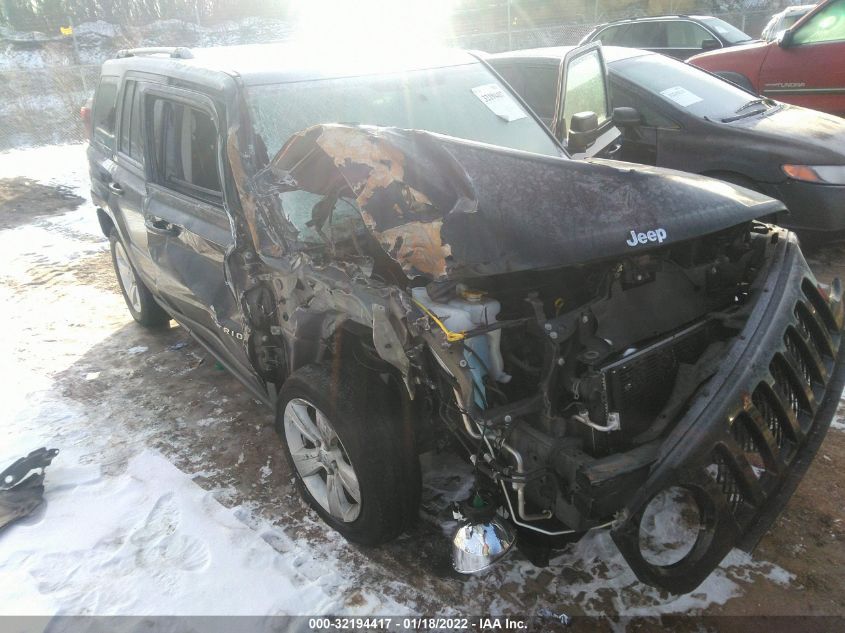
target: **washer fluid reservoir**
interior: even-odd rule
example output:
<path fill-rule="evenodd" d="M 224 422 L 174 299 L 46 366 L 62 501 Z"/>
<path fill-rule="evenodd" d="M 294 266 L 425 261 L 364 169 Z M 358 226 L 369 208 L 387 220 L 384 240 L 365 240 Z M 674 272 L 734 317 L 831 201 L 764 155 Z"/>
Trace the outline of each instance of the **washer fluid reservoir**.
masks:
<path fill-rule="evenodd" d="M 477 291 L 467 289 L 460 284 L 457 288 L 457 296 L 444 303 L 433 301 L 425 288 L 412 288 L 412 297 L 437 316 L 450 331 L 468 333 L 477 328 L 495 323 L 501 308 L 500 301 L 487 297 Z M 486 408 L 487 404 L 483 377 L 488 376 L 497 382 L 506 383 L 512 378 L 505 371 L 500 347 L 501 330 L 497 330 L 466 338 L 461 342 L 465 345 L 464 356 L 472 373 L 475 390 L 474 400 L 479 407 Z"/>

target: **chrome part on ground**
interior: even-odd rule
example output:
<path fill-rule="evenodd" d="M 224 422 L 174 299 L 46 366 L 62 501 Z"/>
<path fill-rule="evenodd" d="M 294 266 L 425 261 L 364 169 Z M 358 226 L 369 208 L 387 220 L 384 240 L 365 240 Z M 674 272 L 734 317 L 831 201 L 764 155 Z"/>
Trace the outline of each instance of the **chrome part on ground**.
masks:
<path fill-rule="evenodd" d="M 460 524 L 453 538 L 452 557 L 453 567 L 458 573 L 469 574 L 479 572 L 491 566 L 506 555 L 512 548 L 516 540 L 516 535 L 512 527 L 502 517 L 495 516 L 486 522 L 465 521 Z"/>

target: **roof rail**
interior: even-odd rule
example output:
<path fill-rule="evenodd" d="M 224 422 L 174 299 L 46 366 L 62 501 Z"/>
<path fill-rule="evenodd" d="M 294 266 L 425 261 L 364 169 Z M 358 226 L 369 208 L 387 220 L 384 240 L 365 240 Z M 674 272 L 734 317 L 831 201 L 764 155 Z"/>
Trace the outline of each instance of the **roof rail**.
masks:
<path fill-rule="evenodd" d="M 186 47 L 141 47 L 143 48 L 122 49 L 117 52 L 117 58 L 123 58 L 139 56 L 144 56 L 165 55 L 172 58 L 185 59 L 192 59 L 193 55 L 190 49 Z"/>
<path fill-rule="evenodd" d="M 615 19 L 608 22 L 610 24 L 621 22 L 645 20 L 649 20 L 669 18 L 689 18 L 692 16 L 685 14 L 656 14 L 658 15 L 638 16 L 628 17 Z"/>

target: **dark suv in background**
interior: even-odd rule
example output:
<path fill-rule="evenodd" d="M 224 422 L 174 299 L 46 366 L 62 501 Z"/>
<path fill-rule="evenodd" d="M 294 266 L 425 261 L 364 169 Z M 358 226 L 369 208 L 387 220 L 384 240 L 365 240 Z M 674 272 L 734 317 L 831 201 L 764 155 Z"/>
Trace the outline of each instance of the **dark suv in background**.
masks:
<path fill-rule="evenodd" d="M 640 579 L 676 593 L 693 590 L 735 545 L 753 547 L 791 495 L 825 435 L 842 391 L 842 291 L 816 282 L 792 234 L 756 220 L 783 210 L 783 204 L 754 192 L 691 174 L 604 160 L 572 160 L 550 132 L 481 59 L 464 51 L 422 51 L 413 59 L 316 56 L 286 45 L 201 49 L 133 49 L 104 64 L 93 107 L 89 153 L 92 193 L 128 308 L 137 322 L 156 327 L 174 318 L 275 413 L 280 445 L 302 496 L 326 523 L 354 542 L 373 545 L 390 540 L 419 518 L 420 452 L 452 444 L 475 465 L 473 485 L 452 543 L 454 568 L 466 574 L 484 569 L 509 551 L 517 533 L 576 537 L 593 528 L 606 528 Z M 648 509 L 665 503 L 667 495 L 693 503 L 700 521 L 688 550 L 644 548 L 640 530 Z M 562 70 L 577 97 L 566 135 L 576 146 L 588 127 L 600 131 L 597 115 L 577 116 L 595 89 L 604 85 L 600 56 L 590 48 Z"/>
<path fill-rule="evenodd" d="M 753 38 L 725 21 L 711 16 L 672 15 L 623 19 L 600 25 L 584 37 L 580 44 L 599 41 L 604 45 L 611 45 L 643 49 L 683 59 L 702 52 L 724 48 L 750 42 Z"/>

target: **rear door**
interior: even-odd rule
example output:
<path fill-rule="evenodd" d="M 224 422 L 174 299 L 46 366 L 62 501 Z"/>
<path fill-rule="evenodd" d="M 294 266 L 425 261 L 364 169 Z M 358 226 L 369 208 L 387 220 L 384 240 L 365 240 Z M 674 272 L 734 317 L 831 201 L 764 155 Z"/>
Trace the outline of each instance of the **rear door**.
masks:
<path fill-rule="evenodd" d="M 785 47 L 772 42 L 761 69 L 760 86 L 763 95 L 845 117 L 845 0 L 833 0 L 802 21 L 793 29 Z"/>
<path fill-rule="evenodd" d="M 225 129 L 225 111 L 206 95 L 183 89 L 150 87 L 143 90 L 144 110 L 153 151 L 148 153 L 152 161 L 145 214 L 145 223 L 151 256 L 158 270 L 157 290 L 177 318 L 245 380 L 256 386 L 261 385 L 252 369 L 245 346 L 244 320 L 239 304 L 225 278 L 224 257 L 233 240 L 221 186 L 222 142 L 219 130 Z"/>
<path fill-rule="evenodd" d="M 88 156 L 92 198 L 94 203 L 102 207 L 110 207 L 110 191 L 109 186 L 112 176 L 117 116 L 117 97 L 119 85 L 119 77 L 105 75 L 100 78 L 92 104 L 91 124 L 92 128 L 91 138 L 87 152 Z"/>
<path fill-rule="evenodd" d="M 148 288 L 155 292 L 156 278 L 156 267 L 150 256 L 147 230 L 145 226 L 144 211 L 147 193 L 146 186 L 146 164 L 141 101 L 141 97 L 144 80 L 137 76 L 128 75 L 125 79 L 119 101 L 119 132 L 117 136 L 115 157 L 111 172 L 110 192 L 115 219 L 120 228 L 124 243 L 135 266 Z"/>

